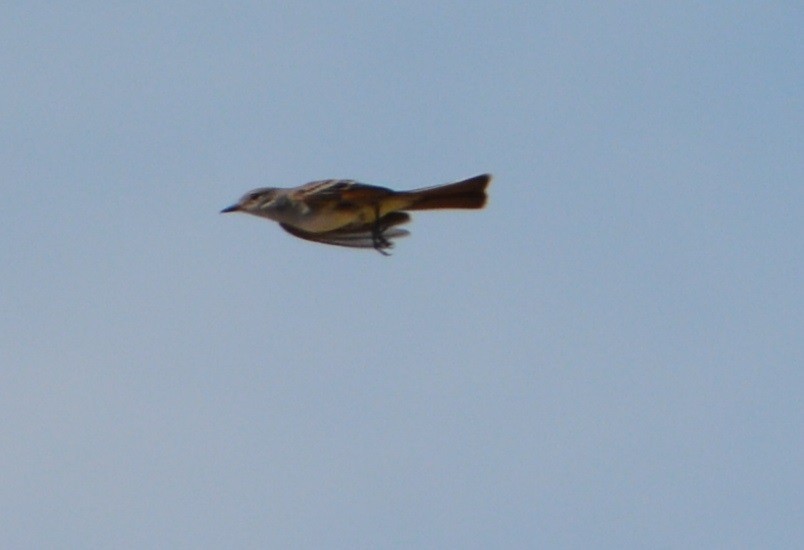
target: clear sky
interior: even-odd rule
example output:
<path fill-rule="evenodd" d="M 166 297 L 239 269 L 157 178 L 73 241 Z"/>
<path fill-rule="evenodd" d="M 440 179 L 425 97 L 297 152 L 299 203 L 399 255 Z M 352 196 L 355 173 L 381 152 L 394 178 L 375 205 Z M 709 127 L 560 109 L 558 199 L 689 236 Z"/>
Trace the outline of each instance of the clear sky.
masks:
<path fill-rule="evenodd" d="M 194 2 L 5 2 L 0 9 L 0 219 L 0 545 L 4 548 L 539 548 L 671 548 L 799 547 L 804 537 L 804 74 L 804 10 L 800 2 L 352 2 L 220 3 Z M 403 189 L 443 183 L 485 172 L 494 173 L 489 205 L 481 212 L 418 213 L 391 257 L 300 241 L 266 220 L 217 213 L 251 188 L 342 177 Z"/>

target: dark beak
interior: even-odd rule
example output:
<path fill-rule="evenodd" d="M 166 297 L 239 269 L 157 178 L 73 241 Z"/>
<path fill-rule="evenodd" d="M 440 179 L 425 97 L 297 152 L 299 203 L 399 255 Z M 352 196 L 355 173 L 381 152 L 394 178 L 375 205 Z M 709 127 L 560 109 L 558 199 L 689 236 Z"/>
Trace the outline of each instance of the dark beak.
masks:
<path fill-rule="evenodd" d="M 220 213 L 226 213 L 235 212 L 240 210 L 240 206 L 238 204 L 234 204 L 236 205 L 233 205 L 223 209 Z"/>

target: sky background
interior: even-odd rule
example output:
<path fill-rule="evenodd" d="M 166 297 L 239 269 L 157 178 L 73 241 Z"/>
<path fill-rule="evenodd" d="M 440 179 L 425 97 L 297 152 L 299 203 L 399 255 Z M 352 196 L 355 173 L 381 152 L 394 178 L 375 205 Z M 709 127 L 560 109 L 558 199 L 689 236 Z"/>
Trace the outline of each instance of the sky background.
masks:
<path fill-rule="evenodd" d="M 804 537 L 804 75 L 804 11 L 800 2 L 544 3 L 455 2 L 143 2 L 5 2 L 0 9 L 0 252 L 0 545 L 4 548 L 454 548 L 799 547 Z M 217 213 L 250 189 L 341 177 L 403 189 L 444 183 L 485 172 L 495 174 L 484 211 L 418 213 L 392 256 L 303 242 L 258 218 Z"/>

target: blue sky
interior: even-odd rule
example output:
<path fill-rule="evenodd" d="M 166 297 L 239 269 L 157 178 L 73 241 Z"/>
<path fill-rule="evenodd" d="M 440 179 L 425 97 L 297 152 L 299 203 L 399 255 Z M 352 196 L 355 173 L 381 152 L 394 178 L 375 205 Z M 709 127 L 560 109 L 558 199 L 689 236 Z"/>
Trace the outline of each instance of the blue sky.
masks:
<path fill-rule="evenodd" d="M 2 547 L 292 547 L 296 548 L 795 547 L 804 538 L 803 413 L 804 87 L 801 5 L 790 2 L 563 3 L 297 2 L 287 6 L 194 2 L 52 5 L 18 1 L 0 7 L 0 161 L 3 189 L 0 279 L 0 494 Z M 217 215 L 246 190 L 340 176 L 403 189 L 444 183 L 487 171 L 495 174 L 488 207 L 480 212 L 418 213 L 391 257 L 304 242 L 255 217 Z"/>

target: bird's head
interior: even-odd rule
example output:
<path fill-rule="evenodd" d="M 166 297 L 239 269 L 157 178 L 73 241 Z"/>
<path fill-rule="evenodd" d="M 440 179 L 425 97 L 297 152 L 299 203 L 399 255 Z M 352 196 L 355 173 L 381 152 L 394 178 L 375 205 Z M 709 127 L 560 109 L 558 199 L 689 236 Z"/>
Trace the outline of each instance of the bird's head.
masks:
<path fill-rule="evenodd" d="M 259 216 L 270 217 L 269 214 L 276 206 L 277 200 L 279 197 L 278 189 L 272 188 L 259 188 L 248 192 L 241 197 L 238 202 L 222 210 L 221 213 L 239 212 L 243 212 Z"/>

